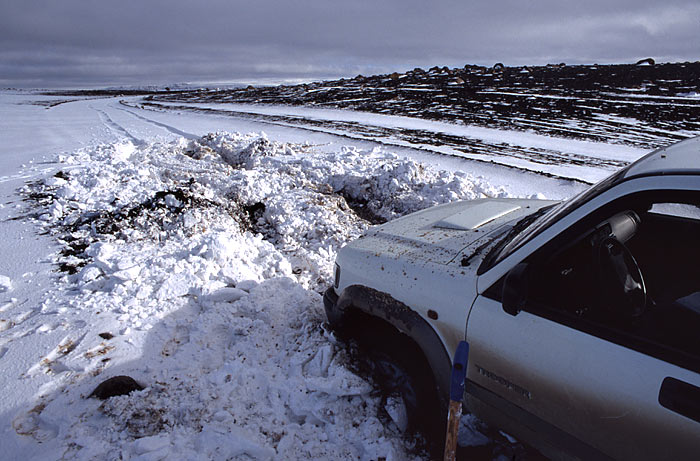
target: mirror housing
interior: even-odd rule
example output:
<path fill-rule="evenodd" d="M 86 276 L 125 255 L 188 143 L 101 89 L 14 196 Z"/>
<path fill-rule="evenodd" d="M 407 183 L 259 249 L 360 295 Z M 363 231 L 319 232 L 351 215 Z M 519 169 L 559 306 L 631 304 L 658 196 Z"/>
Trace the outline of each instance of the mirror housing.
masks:
<path fill-rule="evenodd" d="M 526 263 L 519 263 L 507 273 L 504 280 L 502 296 L 502 306 L 504 311 L 514 316 L 518 314 L 525 306 L 529 289 L 529 265 Z"/>

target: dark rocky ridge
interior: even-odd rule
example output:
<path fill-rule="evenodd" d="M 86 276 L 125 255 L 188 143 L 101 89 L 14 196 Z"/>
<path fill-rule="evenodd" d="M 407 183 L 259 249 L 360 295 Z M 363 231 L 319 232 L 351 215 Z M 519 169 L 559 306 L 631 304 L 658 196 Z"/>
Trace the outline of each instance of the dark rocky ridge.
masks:
<path fill-rule="evenodd" d="M 531 131 L 549 135 L 635 145 L 642 148 L 653 148 L 700 133 L 700 62 L 647 65 L 554 65 L 531 67 L 484 67 L 467 65 L 462 68 L 435 67 L 429 70 L 416 69 L 407 72 L 297 85 L 218 90 L 197 90 L 155 94 L 146 98 L 155 101 L 203 103 L 249 103 L 318 106 L 414 117 L 446 122 Z"/>

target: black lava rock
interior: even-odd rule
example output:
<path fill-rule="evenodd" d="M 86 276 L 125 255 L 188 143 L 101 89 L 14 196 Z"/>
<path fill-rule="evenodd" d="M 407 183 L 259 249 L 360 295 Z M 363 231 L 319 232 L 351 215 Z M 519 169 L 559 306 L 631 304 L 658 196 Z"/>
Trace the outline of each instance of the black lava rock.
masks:
<path fill-rule="evenodd" d="M 95 397 L 101 400 L 104 400 L 113 396 L 126 395 L 136 390 L 143 390 L 144 388 L 132 378 L 124 375 L 112 377 L 99 384 L 89 396 L 90 397 Z"/>

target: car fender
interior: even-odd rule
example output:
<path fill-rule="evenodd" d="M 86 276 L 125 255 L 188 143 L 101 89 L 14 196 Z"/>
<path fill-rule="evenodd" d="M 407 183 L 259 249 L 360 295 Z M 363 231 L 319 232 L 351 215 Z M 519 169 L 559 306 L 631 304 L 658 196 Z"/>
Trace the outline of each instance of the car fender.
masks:
<path fill-rule="evenodd" d="M 410 338 L 419 346 L 428 361 L 436 383 L 441 404 L 446 405 L 449 392 L 449 382 L 451 369 L 450 358 L 435 330 L 416 312 L 390 295 L 371 288 L 359 285 L 351 285 L 344 289 L 337 300 L 335 312 L 329 313 L 330 324 L 342 325 L 343 319 L 355 309 L 369 315 L 385 321 Z"/>

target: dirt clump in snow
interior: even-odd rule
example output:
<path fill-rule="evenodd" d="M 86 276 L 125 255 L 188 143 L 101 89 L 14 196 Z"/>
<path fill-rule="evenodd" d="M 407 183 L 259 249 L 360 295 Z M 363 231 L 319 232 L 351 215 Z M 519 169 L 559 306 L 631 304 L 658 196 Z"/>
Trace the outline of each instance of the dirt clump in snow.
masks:
<path fill-rule="evenodd" d="M 145 388 L 137 382 L 131 377 L 123 375 L 119 375 L 108 379 L 99 384 L 89 396 L 104 400 L 116 396 L 127 395 L 134 391 L 142 390 Z"/>

